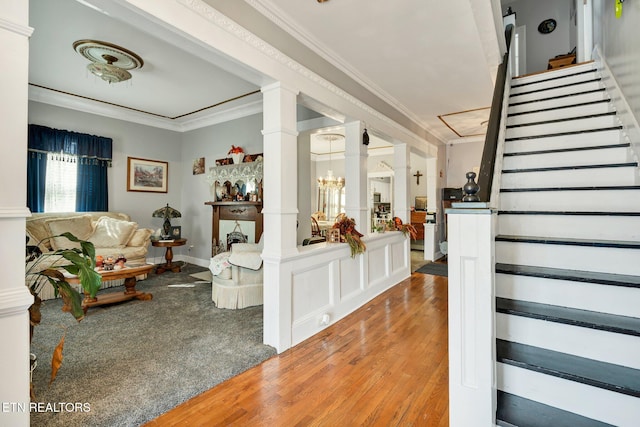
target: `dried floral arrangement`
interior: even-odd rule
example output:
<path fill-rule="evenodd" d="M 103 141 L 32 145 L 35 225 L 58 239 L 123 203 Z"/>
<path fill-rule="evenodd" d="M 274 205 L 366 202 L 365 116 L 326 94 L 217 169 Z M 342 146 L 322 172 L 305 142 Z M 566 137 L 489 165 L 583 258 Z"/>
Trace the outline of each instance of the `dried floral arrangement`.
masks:
<path fill-rule="evenodd" d="M 403 224 L 402 220 L 398 217 L 394 217 L 390 222 L 389 220 L 389 224 L 393 230 L 401 231 L 406 237 L 407 233 L 411 238 L 411 239 L 415 240 L 417 236 L 417 231 L 415 227 L 411 224 Z"/>
<path fill-rule="evenodd" d="M 355 227 L 356 225 L 355 220 L 346 216 L 343 212 L 336 217 L 336 221 L 332 228 L 341 230 L 340 231 L 341 240 L 349 244 L 351 251 L 351 257 L 355 257 L 356 254 L 362 253 L 366 250 L 366 246 L 360 238 L 364 235 L 357 231 Z"/>

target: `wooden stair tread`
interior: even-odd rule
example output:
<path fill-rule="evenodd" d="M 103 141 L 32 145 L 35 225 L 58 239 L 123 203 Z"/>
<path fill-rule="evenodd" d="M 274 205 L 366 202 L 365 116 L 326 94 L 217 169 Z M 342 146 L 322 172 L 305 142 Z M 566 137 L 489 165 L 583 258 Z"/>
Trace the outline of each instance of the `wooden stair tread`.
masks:
<path fill-rule="evenodd" d="M 508 393 L 498 390 L 497 395 L 497 425 L 502 426 L 539 427 L 614 427 L 608 424 L 566 411 Z"/>
<path fill-rule="evenodd" d="M 640 249 L 640 242 L 630 241 L 611 240 L 589 239 L 567 238 L 546 237 L 534 236 L 508 235 L 497 235 L 495 238 L 496 241 L 517 242 L 524 243 L 533 243 L 577 246 L 600 247 L 634 249 Z"/>
<path fill-rule="evenodd" d="M 611 101 L 608 99 L 603 99 L 599 100 L 593 101 L 573 104 L 539 109 L 520 112 L 510 113 L 507 114 L 507 118 L 512 117 L 536 113 L 546 112 L 565 109 L 576 108 L 581 107 L 603 103 L 608 103 Z"/>
<path fill-rule="evenodd" d="M 640 370 L 590 359 L 518 343 L 497 339 L 496 344 L 497 361 L 503 363 L 557 377 L 640 398 Z"/>
<path fill-rule="evenodd" d="M 616 333 L 635 336 L 640 336 L 640 319 L 632 317 L 551 305 L 496 297 L 496 312 L 565 324 Z M 640 381 L 637 386 L 640 393 Z"/>
<path fill-rule="evenodd" d="M 581 170 L 588 169 L 616 168 L 629 167 L 637 167 L 639 163 L 635 162 L 628 162 L 624 163 L 597 164 L 589 165 L 577 165 L 565 166 L 543 167 L 530 168 L 516 169 L 503 169 L 501 173 L 517 173 L 538 172 L 561 171 Z"/>
<path fill-rule="evenodd" d="M 557 137 L 562 137 L 572 135 L 591 133 L 602 132 L 614 131 L 623 129 L 623 126 L 610 126 L 610 127 L 590 129 L 587 129 L 576 131 L 558 132 L 546 134 L 533 135 L 514 137 L 505 138 L 506 142 L 512 141 L 527 140 L 544 138 Z"/>
<path fill-rule="evenodd" d="M 595 283 L 605 285 L 640 288 L 640 277 L 636 276 L 620 274 L 586 271 L 523 265 L 496 263 L 496 273 L 508 274 L 559 280 L 563 280 L 588 283 Z"/>
<path fill-rule="evenodd" d="M 521 188 L 501 188 L 499 192 L 531 192 L 554 191 L 599 191 L 612 190 L 617 191 L 640 190 L 640 186 L 634 185 L 618 186 L 610 185 L 605 186 L 583 186 L 579 187 L 575 186 L 569 187 L 539 187 Z"/>
<path fill-rule="evenodd" d="M 530 151 L 524 151 L 505 153 L 504 154 L 505 157 L 516 156 L 533 155 L 544 154 L 554 154 L 570 152 L 588 151 L 593 150 L 609 149 L 622 148 L 626 148 L 630 147 L 630 143 L 621 143 L 619 144 L 614 144 L 594 146 L 579 147 L 565 148 L 542 150 Z"/>
<path fill-rule="evenodd" d="M 616 112 L 607 112 L 605 113 L 595 114 L 571 117 L 541 121 L 524 123 L 518 124 L 507 125 L 505 129 L 513 129 L 522 127 L 533 126 L 538 126 L 547 124 L 567 122 L 578 120 L 586 119 L 590 119 L 616 115 Z"/>
<path fill-rule="evenodd" d="M 502 210 L 498 211 L 498 215 L 547 215 L 570 216 L 614 216 L 618 217 L 625 216 L 640 216 L 640 212 L 631 212 L 609 211 L 534 211 L 528 210 L 524 211 L 510 210 Z"/>

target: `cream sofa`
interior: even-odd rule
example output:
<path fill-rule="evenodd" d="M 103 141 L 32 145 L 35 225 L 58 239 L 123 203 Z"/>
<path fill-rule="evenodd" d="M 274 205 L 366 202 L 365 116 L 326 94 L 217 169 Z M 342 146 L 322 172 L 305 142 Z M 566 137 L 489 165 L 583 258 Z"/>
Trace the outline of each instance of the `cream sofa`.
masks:
<path fill-rule="evenodd" d="M 109 256 L 118 257 L 122 255 L 126 258 L 128 264 L 145 264 L 151 235 L 154 230 L 143 228 L 139 228 L 137 223 L 131 222 L 128 214 L 116 212 L 68 212 L 64 213 L 35 213 L 26 220 L 26 232 L 28 239 L 27 245 L 38 246 L 43 253 L 61 249 L 80 247 L 64 237 L 48 238 L 66 232 L 70 232 L 78 238 L 92 242 L 95 247 L 96 255 L 101 255 L 105 258 Z M 38 294 L 42 300 L 54 298 L 53 288 L 49 284 Z M 44 269 L 55 262 L 55 257 L 50 257 L 38 266 L 38 270 Z M 103 288 L 122 285 L 121 281 L 103 282 Z"/>

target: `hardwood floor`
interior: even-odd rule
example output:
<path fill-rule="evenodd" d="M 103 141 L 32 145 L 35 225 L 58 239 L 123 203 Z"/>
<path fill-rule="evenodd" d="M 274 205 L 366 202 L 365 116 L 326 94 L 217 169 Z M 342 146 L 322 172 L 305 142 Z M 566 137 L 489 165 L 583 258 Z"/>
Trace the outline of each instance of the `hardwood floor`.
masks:
<path fill-rule="evenodd" d="M 410 277 L 324 331 L 291 349 L 201 394 L 146 424 L 147 427 L 184 425 L 195 426 L 448 426 L 447 278 L 414 273 Z"/>

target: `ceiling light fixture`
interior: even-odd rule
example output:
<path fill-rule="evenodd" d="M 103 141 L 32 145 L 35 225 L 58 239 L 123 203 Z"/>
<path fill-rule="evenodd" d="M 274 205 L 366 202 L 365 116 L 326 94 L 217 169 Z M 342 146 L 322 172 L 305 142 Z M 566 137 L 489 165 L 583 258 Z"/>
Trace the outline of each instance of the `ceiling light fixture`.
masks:
<path fill-rule="evenodd" d="M 129 50 L 111 43 L 101 41 L 84 39 L 73 42 L 73 47 L 75 51 L 92 62 L 86 66 L 91 73 L 99 77 L 109 83 L 117 83 L 131 79 L 132 75 L 127 70 L 137 69 L 142 68 L 144 63 L 141 57 Z"/>
<path fill-rule="evenodd" d="M 345 179 L 341 177 L 336 177 L 333 175 L 331 154 L 332 154 L 332 141 L 340 140 L 344 138 L 344 136 L 340 134 L 324 134 L 319 136 L 329 141 L 329 168 L 327 171 L 327 177 L 319 177 L 317 180 L 318 184 L 321 189 L 342 189 L 345 184 Z"/>

